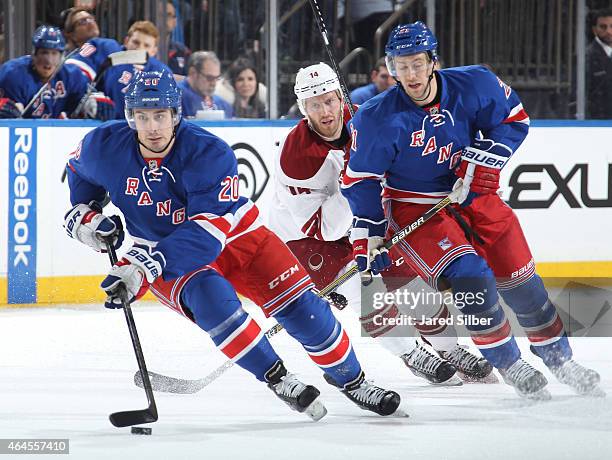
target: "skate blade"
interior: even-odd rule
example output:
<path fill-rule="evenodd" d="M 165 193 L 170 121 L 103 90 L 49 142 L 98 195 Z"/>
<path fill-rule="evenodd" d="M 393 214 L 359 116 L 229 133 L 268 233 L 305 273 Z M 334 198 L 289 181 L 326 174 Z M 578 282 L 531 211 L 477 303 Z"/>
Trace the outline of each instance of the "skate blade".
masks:
<path fill-rule="evenodd" d="M 515 388 L 516 392 L 522 397 L 534 401 L 548 401 L 552 399 L 552 397 L 550 393 L 547 389 L 543 388 L 535 392 L 531 393 L 524 393 L 519 391 Z"/>
<path fill-rule="evenodd" d="M 327 410 L 323 403 L 317 398 L 303 411 L 314 421 L 317 421 L 324 417 L 327 413 Z"/>
<path fill-rule="evenodd" d="M 500 383 L 498 378 L 493 371 L 488 375 L 482 378 L 479 378 L 465 374 L 457 370 L 457 374 L 461 380 L 465 383 L 470 384 L 476 383 L 487 384 L 496 384 Z"/>
<path fill-rule="evenodd" d="M 398 418 L 408 418 L 410 417 L 408 413 L 404 410 L 402 408 L 398 408 L 394 413 L 387 417 Z"/>
<path fill-rule="evenodd" d="M 605 398 L 607 395 L 605 391 L 601 388 L 598 386 L 596 386 L 587 391 L 577 393 L 581 396 L 583 396 L 591 398 Z"/>
<path fill-rule="evenodd" d="M 430 385 L 438 387 L 443 386 L 447 386 L 451 387 L 456 386 L 462 386 L 463 382 L 461 378 L 459 378 L 456 374 L 452 376 L 452 377 L 445 381 L 441 382 L 428 382 Z"/>

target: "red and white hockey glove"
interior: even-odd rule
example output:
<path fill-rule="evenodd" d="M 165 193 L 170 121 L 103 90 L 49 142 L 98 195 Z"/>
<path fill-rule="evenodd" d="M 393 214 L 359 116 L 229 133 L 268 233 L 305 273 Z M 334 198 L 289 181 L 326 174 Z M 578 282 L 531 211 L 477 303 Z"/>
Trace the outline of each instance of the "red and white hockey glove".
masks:
<path fill-rule="evenodd" d="M 474 146 L 466 147 L 463 151 L 461 157 L 461 161 L 455 172 L 459 179 L 456 182 L 453 187 L 453 191 L 459 190 L 458 198 L 456 202 L 464 206 L 468 206 L 477 195 L 495 194 L 499 188 L 499 179 L 501 170 L 509 158 L 492 152 L 497 149 L 501 153 L 511 154 L 510 150 L 500 144 L 496 144 L 492 141 L 483 139 L 474 141 Z M 488 150 L 484 150 L 478 147 L 486 148 Z"/>
<path fill-rule="evenodd" d="M 161 274 L 165 265 L 165 260 L 161 252 L 142 246 L 134 245 L 125 255 L 125 256 L 112 267 L 106 278 L 102 281 L 101 286 L 108 296 L 105 302 L 105 308 L 122 308 L 121 291 L 122 285 L 127 292 L 127 301 L 130 303 L 140 298 L 147 292 L 149 285 L 155 281 Z"/>
<path fill-rule="evenodd" d="M 114 118 L 115 112 L 115 102 L 102 92 L 96 92 L 91 93 L 87 99 L 83 107 L 83 113 L 85 118 L 101 120 L 102 121 L 107 121 Z"/>
<path fill-rule="evenodd" d="M 0 119 L 4 119 L 21 118 L 22 114 L 21 110 L 15 101 L 8 98 L 0 98 Z"/>
<path fill-rule="evenodd" d="M 384 246 L 384 240 L 382 236 L 385 232 L 386 222 L 377 224 L 361 219 L 356 218 L 354 226 L 350 232 L 350 238 L 353 248 L 353 256 L 361 273 L 370 269 L 374 275 L 387 269 L 392 263 L 388 250 Z"/>
<path fill-rule="evenodd" d="M 92 202 L 88 205 L 82 204 L 78 204 L 68 211 L 65 216 L 64 227 L 67 233 L 71 238 L 75 239 L 99 252 L 106 252 L 106 245 L 104 240 L 109 237 L 112 238 L 112 245 L 116 250 L 120 247 L 124 238 L 124 232 L 122 222 L 119 216 L 115 215 L 108 217 L 100 212 L 101 208 L 96 202 Z"/>

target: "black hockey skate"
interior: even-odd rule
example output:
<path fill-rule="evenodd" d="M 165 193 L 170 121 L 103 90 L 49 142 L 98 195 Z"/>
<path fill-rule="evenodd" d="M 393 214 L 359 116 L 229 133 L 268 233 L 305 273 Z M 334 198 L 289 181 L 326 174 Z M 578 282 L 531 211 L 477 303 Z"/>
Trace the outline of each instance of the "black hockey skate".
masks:
<path fill-rule="evenodd" d="M 383 416 L 387 416 L 395 413 L 399 406 L 401 401 L 400 395 L 393 391 L 381 388 L 366 380 L 363 371 L 362 371 L 354 381 L 347 383 L 344 387 L 340 387 L 329 374 L 324 374 L 324 378 L 328 383 L 341 389 L 342 393 L 362 409 L 371 411 Z"/>
<path fill-rule="evenodd" d="M 545 388 L 548 382 L 544 375 L 522 359 L 518 359 L 516 362 L 506 369 L 498 369 L 504 380 L 508 384 L 514 387 L 516 392 L 523 397 L 534 400 L 547 400 L 551 399 L 551 395 Z"/>
<path fill-rule="evenodd" d="M 498 379 L 493 372 L 493 367 L 485 358 L 476 356 L 468 351 L 464 346 L 457 344 L 451 351 L 438 351 L 439 355 L 450 363 L 456 368 L 458 377 L 466 383 L 499 383 Z"/>
<path fill-rule="evenodd" d="M 605 392 L 598 387 L 600 377 L 598 373 L 581 365 L 570 359 L 558 367 L 549 367 L 551 371 L 560 382 L 569 386 L 577 393 L 581 395 L 593 396 L 600 397 L 605 396 Z"/>
<path fill-rule="evenodd" d="M 312 420 L 317 421 L 324 417 L 327 413 L 326 408 L 318 398 L 320 391 L 315 387 L 311 385 L 307 385 L 298 380 L 295 375 L 288 373 L 282 362 L 278 361 L 265 375 L 269 388 L 292 409 L 299 412 L 305 412 Z"/>
<path fill-rule="evenodd" d="M 456 375 L 456 367 L 452 364 L 442 359 L 430 352 L 422 344 L 417 344 L 414 350 L 409 353 L 400 356 L 400 357 L 413 374 L 426 380 L 431 384 L 436 385 L 457 386 L 462 385 L 462 381 Z"/>

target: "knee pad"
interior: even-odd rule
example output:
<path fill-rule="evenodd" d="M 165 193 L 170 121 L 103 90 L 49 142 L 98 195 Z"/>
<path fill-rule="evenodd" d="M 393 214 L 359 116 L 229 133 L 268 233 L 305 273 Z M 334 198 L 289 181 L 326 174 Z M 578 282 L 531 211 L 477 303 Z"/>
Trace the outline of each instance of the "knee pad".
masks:
<path fill-rule="evenodd" d="M 483 258 L 474 254 L 467 254 L 456 259 L 443 271 L 442 275 L 452 289 L 454 306 L 464 313 L 472 313 L 487 310 L 498 303 L 498 295 L 495 280 L 495 276 Z"/>
<path fill-rule="evenodd" d="M 236 325 L 243 323 L 248 316 L 244 311 L 233 287 L 227 280 L 214 270 L 207 270 L 198 273 L 188 281 L 181 291 L 181 303 L 184 308 L 188 309 L 195 323 L 209 334 L 214 341 L 222 340 L 233 331 Z"/>
<path fill-rule="evenodd" d="M 291 336 L 297 339 L 304 345 L 318 344 L 321 337 L 326 337 L 333 331 L 337 321 L 331 311 L 329 304 L 310 290 L 305 292 L 296 299 L 288 306 L 278 313 L 273 315 L 283 326 Z"/>

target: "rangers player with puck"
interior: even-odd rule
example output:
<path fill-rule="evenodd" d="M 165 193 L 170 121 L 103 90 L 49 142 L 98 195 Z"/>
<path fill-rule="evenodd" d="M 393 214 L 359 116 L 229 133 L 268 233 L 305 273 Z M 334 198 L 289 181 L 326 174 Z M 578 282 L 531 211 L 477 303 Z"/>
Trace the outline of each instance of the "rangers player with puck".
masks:
<path fill-rule="evenodd" d="M 457 211 L 479 236 L 479 241 L 468 239 L 456 220 L 445 209 L 399 244 L 401 254 L 417 273 L 433 287 L 439 289 L 451 288 L 455 296 L 482 296 L 483 300 L 465 305 L 460 312 L 480 320 L 468 326 L 474 342 L 487 360 L 497 368 L 504 378 L 522 396 L 537 399 L 549 399 L 546 376 L 523 360 L 499 300 L 499 294 L 515 314 L 530 341 L 531 349 L 557 378 L 580 394 L 588 394 L 595 390 L 599 381 L 598 373 L 575 362 L 561 319 L 535 269 L 531 253 L 516 216 L 497 194 L 500 171 L 525 138 L 529 127 L 529 119 L 516 93 L 484 66 L 474 66 L 436 70 L 437 40 L 424 23 L 417 22 L 396 27 L 390 35 L 386 47 L 387 67 L 399 84 L 362 105 L 350 124 L 352 140 L 349 164 L 343 179 L 342 189 L 355 216 L 352 233 L 361 235 L 368 254 L 376 254 L 386 238 L 413 221 L 453 190 L 458 192 Z"/>
<path fill-rule="evenodd" d="M 270 226 L 286 243 L 309 273 L 318 289 L 322 289 L 354 264 L 352 246 L 347 235 L 353 218 L 348 202 L 340 193 L 340 178 L 347 160 L 351 142 L 346 124 L 350 119 L 350 113 L 343 103 L 340 84 L 332 68 L 323 62 L 300 69 L 297 74 L 294 89 L 300 109 L 305 118 L 292 129 L 282 144 L 275 165 L 275 190 L 274 203 L 270 215 Z M 359 313 L 363 330 L 394 355 L 400 357 L 412 372 L 433 384 L 455 385 L 462 383 L 455 373 L 468 381 L 483 381 L 492 372 L 492 366 L 483 359 L 473 355 L 458 345 L 456 331 L 446 320 L 449 316 L 448 307 L 439 304 L 412 306 L 390 303 L 381 308 L 373 309 L 361 303 L 361 289 L 359 277 L 353 277 L 330 296 L 339 304 L 346 300 Z M 401 258 L 397 258 L 389 269 L 381 273 L 389 292 L 399 288 L 423 293 L 432 291 Z M 393 325 L 401 313 L 417 319 L 424 315 L 432 319 L 428 324 L 417 322 L 415 326 L 425 340 L 430 343 L 443 359 L 429 352 L 427 348 L 410 337 L 397 337 L 400 328 Z"/>
<path fill-rule="evenodd" d="M 278 237 L 262 224 L 257 206 L 239 194 L 236 157 L 230 147 L 219 138 L 181 118 L 181 95 L 170 71 L 137 73 L 128 87 L 125 100 L 126 121 L 114 121 L 103 124 L 87 134 L 67 165 L 72 207 L 65 217 L 65 228 L 70 236 L 100 252 L 105 246 L 101 239 L 112 238 L 116 248 L 122 243 L 123 233 L 118 217 L 105 217 L 97 204 L 109 193 L 112 201 L 123 213 L 129 232 L 135 243 L 113 267 L 100 286 L 108 295 L 105 305 L 110 308 L 120 307 L 120 286 L 124 285 L 132 302 L 149 290 L 164 304 L 192 321 L 208 333 L 217 347 L 227 356 L 264 383 L 294 410 L 305 412 L 316 421 L 326 414 L 325 408 L 318 399 L 319 392 L 314 386 L 305 384 L 287 370 L 256 321 L 242 308 L 237 291 L 259 304 L 267 316 L 273 316 L 304 348 L 310 357 L 340 388 L 343 393 L 361 408 L 386 416 L 395 412 L 400 402 L 399 395 L 366 381 L 348 336 L 333 315 L 327 302 L 314 294 L 309 276 Z"/>

